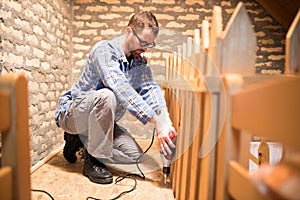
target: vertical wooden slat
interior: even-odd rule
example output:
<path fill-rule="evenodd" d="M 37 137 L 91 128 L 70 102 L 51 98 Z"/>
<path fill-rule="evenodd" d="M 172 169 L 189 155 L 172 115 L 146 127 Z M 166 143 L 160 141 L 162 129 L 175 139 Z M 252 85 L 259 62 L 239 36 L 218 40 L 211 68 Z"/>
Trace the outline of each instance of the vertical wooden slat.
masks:
<path fill-rule="evenodd" d="M 182 74 L 183 68 L 182 64 L 183 66 L 182 53 L 182 47 L 183 46 L 179 45 L 177 47 L 177 56 L 178 54 L 177 59 L 177 76 L 178 78 L 176 79 L 181 79 L 183 76 L 183 72 Z"/>
<path fill-rule="evenodd" d="M 199 61 L 196 63 L 199 63 L 198 69 L 198 73 L 196 75 L 195 73 L 195 78 L 199 80 L 206 74 L 207 60 L 207 50 L 209 43 L 209 24 L 207 20 L 203 20 L 202 22 L 201 33 L 202 33 L 201 38 L 201 47 L 199 52 L 200 56 L 199 57 Z"/>
<path fill-rule="evenodd" d="M 6 200 L 10 200 L 13 199 L 13 172 L 12 167 L 7 166 L 0 168 L 0 199 Z"/>
<path fill-rule="evenodd" d="M 10 123 L 11 118 L 10 113 L 10 102 L 9 91 L 5 90 L 1 90 L 0 95 L 0 111 L 1 109 L 0 118 L 0 132 L 4 133 L 8 131 L 10 126 L 11 121 Z"/>
<path fill-rule="evenodd" d="M 213 12 L 211 25 L 210 36 L 210 44 L 208 49 L 208 53 L 210 60 L 207 61 L 207 65 L 206 74 L 208 76 L 215 75 L 219 75 L 218 71 L 221 64 L 221 56 L 222 40 L 221 40 L 223 28 L 222 19 L 222 11 L 221 7 L 217 6 L 213 6 Z"/>
<path fill-rule="evenodd" d="M 194 94 L 192 98 L 193 111 L 191 111 L 192 128 L 190 130 L 195 131 L 194 135 L 194 139 L 191 145 L 190 150 L 191 157 L 190 160 L 191 160 L 189 172 L 189 178 L 190 176 L 189 182 L 188 199 L 197 199 L 196 197 L 199 193 L 199 179 L 201 171 L 200 170 L 200 164 L 201 160 L 198 155 L 200 147 L 202 141 L 201 137 L 203 125 L 203 111 L 204 113 L 203 105 L 202 96 L 201 92 L 197 91 L 194 91 Z M 198 107 L 197 111 L 194 111 L 196 107 L 197 109 Z"/>
<path fill-rule="evenodd" d="M 194 38 L 193 47 L 192 58 L 191 63 L 193 67 L 191 68 L 190 73 L 190 80 L 193 84 L 195 82 L 197 77 L 199 73 L 200 65 L 200 54 L 201 50 L 200 45 L 200 29 L 195 29 L 194 32 Z"/>
<path fill-rule="evenodd" d="M 178 135 L 178 138 L 181 137 L 180 132 L 180 123 L 181 113 L 179 101 L 179 93 L 178 89 L 174 89 L 170 88 L 167 90 L 169 91 L 168 93 L 171 98 L 170 99 L 170 105 L 169 110 L 170 114 L 174 127 L 177 131 Z M 177 142 L 176 147 L 176 152 L 174 160 L 175 160 L 172 165 L 171 178 L 172 184 L 172 188 L 174 195 L 175 196 L 176 196 L 176 192 L 178 192 L 177 188 L 179 177 L 178 171 L 179 161 L 178 159 L 179 157 L 180 145 Z"/>
<path fill-rule="evenodd" d="M 192 128 L 192 124 L 198 122 L 192 122 L 191 115 L 191 114 L 194 108 L 196 113 L 199 110 L 196 110 L 196 107 L 193 107 L 193 95 L 194 95 L 192 90 L 187 89 L 183 91 L 184 96 L 183 97 L 183 102 L 181 102 L 184 106 L 182 109 L 183 113 L 182 118 L 183 118 L 182 122 L 184 139 L 183 142 L 183 148 L 182 163 L 183 161 L 182 168 L 182 172 L 181 191 L 181 195 L 179 199 L 188 199 L 188 190 L 190 186 L 190 181 L 189 183 L 190 178 L 189 174 L 190 168 L 190 159 L 191 155 L 189 153 L 191 152 L 189 151 L 190 147 L 191 141 L 194 135 Z"/>
<path fill-rule="evenodd" d="M 182 75 L 183 79 L 188 80 L 186 75 L 187 73 L 188 64 L 187 57 L 187 47 L 186 42 L 183 42 L 182 47 Z"/>
<path fill-rule="evenodd" d="M 170 69 L 169 70 L 170 64 L 169 60 L 170 56 L 167 56 L 165 62 L 165 81 L 169 81 L 170 79 L 169 71 Z"/>
<path fill-rule="evenodd" d="M 180 107 L 180 111 L 181 115 L 180 120 L 180 125 L 178 134 L 176 147 L 177 159 L 176 168 L 177 166 L 176 175 L 176 183 L 175 190 L 176 198 L 178 198 L 181 196 L 182 190 L 182 167 L 183 161 L 182 154 L 184 150 L 184 136 L 185 138 L 184 131 L 184 126 L 183 121 L 184 117 L 182 111 L 185 109 L 182 107 L 186 106 L 181 103 L 182 102 L 183 102 L 184 95 L 183 90 L 179 89 L 176 88 L 178 99 L 179 97 Z"/>
<path fill-rule="evenodd" d="M 287 74 L 291 74 L 300 73 L 300 8 L 291 26 L 288 31 L 287 35 L 286 36 L 286 58 L 285 60 L 286 62 L 285 66 L 285 70 Z"/>
<path fill-rule="evenodd" d="M 188 62 L 187 67 L 187 69 L 185 71 L 185 76 L 187 80 L 191 80 L 190 79 L 191 76 L 190 76 L 192 69 L 193 71 L 192 66 L 192 61 L 193 63 L 192 59 L 193 49 L 193 44 L 192 37 L 187 37 L 187 54 L 186 61 Z"/>
<path fill-rule="evenodd" d="M 7 74 L 0 77 L 0 89 L 9 90 L 10 92 L 10 113 L 11 121 L 9 131 L 5 134 L 3 134 L 2 143 L 2 158 L 1 160 L 2 166 L 13 166 L 13 187 L 14 191 L 13 193 L 14 199 L 30 199 L 31 194 L 30 189 L 30 167 L 29 146 L 28 103 L 28 96 L 27 81 L 23 74 Z"/>
<path fill-rule="evenodd" d="M 240 2 L 235 9 L 233 14 L 230 19 L 223 33 L 222 61 L 221 72 L 224 73 L 238 73 L 242 75 L 254 75 L 256 56 L 256 37 L 252 25 L 248 16 L 245 8 L 242 2 Z"/>

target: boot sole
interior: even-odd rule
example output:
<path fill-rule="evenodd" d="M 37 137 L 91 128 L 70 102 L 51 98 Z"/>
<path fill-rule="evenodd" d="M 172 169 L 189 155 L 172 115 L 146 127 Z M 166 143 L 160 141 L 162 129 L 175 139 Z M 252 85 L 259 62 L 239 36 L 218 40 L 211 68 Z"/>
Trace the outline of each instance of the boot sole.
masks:
<path fill-rule="evenodd" d="M 85 173 L 83 170 L 83 175 L 85 176 L 92 182 L 100 184 L 111 184 L 113 182 L 113 178 L 112 177 L 110 178 L 102 178 L 100 179 L 94 178 L 88 175 L 88 173 Z"/>

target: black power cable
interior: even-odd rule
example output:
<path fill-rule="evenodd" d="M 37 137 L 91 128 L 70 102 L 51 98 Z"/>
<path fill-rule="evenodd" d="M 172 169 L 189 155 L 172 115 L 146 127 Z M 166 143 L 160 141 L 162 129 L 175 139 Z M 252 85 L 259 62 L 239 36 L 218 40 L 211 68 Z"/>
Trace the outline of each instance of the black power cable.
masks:
<path fill-rule="evenodd" d="M 35 192 L 39 192 L 44 193 L 49 196 L 50 199 L 54 200 L 53 196 L 51 194 L 44 190 L 35 189 L 31 189 L 31 191 Z"/>
<path fill-rule="evenodd" d="M 144 174 L 140 168 L 138 164 L 139 164 L 140 160 L 149 150 L 152 146 L 154 141 L 155 129 L 153 131 L 151 142 L 147 149 L 136 159 L 136 163 L 135 163 L 140 173 L 141 174 L 138 174 L 130 173 L 124 176 L 120 176 L 116 178 L 115 183 L 116 184 L 121 181 L 127 178 L 134 180 L 134 186 L 130 189 L 122 192 L 114 198 L 108 200 L 115 200 L 126 194 L 131 192 L 136 188 L 137 184 L 136 176 L 142 179 L 145 179 L 145 175 Z M 51 194 L 44 190 L 32 189 L 31 191 L 35 192 L 39 192 L 47 194 L 51 200 L 54 200 L 53 196 Z M 96 200 L 103 200 L 93 197 L 87 197 L 87 200 L 91 199 Z"/>
<path fill-rule="evenodd" d="M 151 142 L 147 149 L 136 159 L 136 165 L 140 173 L 141 174 L 130 173 L 124 176 L 120 176 L 116 178 L 115 183 L 116 184 L 126 178 L 129 178 L 135 181 L 135 183 L 133 187 L 129 190 L 124 191 L 120 193 L 120 194 L 113 198 L 108 200 L 115 200 L 119 198 L 125 194 L 126 194 L 133 191 L 136 188 L 137 184 L 136 176 L 142 179 L 145 179 L 145 176 L 141 169 L 140 170 L 139 164 L 140 160 L 149 150 L 152 146 L 154 141 L 155 129 L 153 131 Z M 87 197 L 87 200 L 91 199 L 96 200 L 103 200 L 93 197 Z"/>

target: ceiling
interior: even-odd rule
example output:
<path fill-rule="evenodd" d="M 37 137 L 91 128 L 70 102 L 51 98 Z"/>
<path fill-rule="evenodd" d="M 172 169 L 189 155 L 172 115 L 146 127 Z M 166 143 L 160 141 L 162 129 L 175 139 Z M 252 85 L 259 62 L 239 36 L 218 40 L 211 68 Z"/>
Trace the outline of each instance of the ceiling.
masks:
<path fill-rule="evenodd" d="M 300 7 L 300 0 L 256 0 L 259 4 L 265 8 L 272 17 L 286 29 L 288 29 L 289 28 L 297 13 Z"/>

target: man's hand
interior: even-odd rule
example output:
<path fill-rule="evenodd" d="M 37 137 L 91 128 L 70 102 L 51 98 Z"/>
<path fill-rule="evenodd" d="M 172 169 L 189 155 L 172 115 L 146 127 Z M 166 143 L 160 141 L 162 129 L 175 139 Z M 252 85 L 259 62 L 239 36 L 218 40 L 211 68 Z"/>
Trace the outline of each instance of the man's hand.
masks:
<path fill-rule="evenodd" d="M 172 148 L 176 148 L 174 142 L 173 144 L 172 140 L 177 134 L 174 127 L 173 128 L 172 123 L 169 117 L 169 116 L 168 112 L 166 108 L 162 108 L 157 111 L 157 114 L 156 114 L 152 117 L 151 122 L 155 127 L 157 134 L 158 139 L 160 143 L 160 148 L 163 154 L 165 155 L 172 154 L 170 147 Z M 172 138 L 170 137 L 171 135 L 172 137 Z"/>
<path fill-rule="evenodd" d="M 171 155 L 172 153 L 170 147 L 175 148 L 176 148 L 175 145 L 172 140 L 171 135 L 176 135 L 176 132 L 173 126 L 169 126 L 165 128 L 166 129 L 159 132 L 157 132 L 157 136 L 160 143 L 160 148 L 163 154 L 166 155 Z"/>

